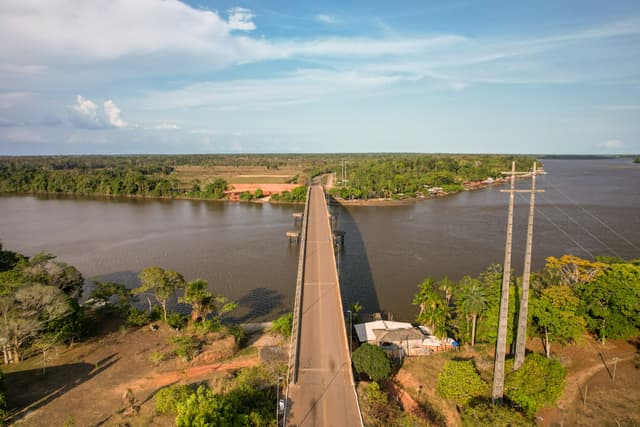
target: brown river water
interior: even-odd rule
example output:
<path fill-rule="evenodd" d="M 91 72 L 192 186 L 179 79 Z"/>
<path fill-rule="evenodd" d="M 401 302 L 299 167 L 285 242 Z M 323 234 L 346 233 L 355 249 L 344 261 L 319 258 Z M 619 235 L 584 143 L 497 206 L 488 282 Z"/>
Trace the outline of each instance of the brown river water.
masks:
<path fill-rule="evenodd" d="M 295 229 L 291 213 L 302 210 L 301 206 L 174 200 L 109 199 L 85 197 L 4 195 L 0 197 L 0 240 L 5 248 L 31 255 L 41 251 L 53 252 L 61 260 L 76 266 L 88 279 L 97 277 L 135 285 L 138 272 L 146 266 L 157 265 L 181 272 L 187 279 L 202 278 L 208 280 L 211 288 L 238 301 L 241 307 L 230 316 L 236 321 L 257 321 L 270 319 L 292 308 L 299 248 L 287 244 L 285 232 Z M 399 320 L 413 320 L 417 309 L 410 303 L 417 284 L 427 276 L 459 278 L 466 274 L 476 275 L 490 264 L 503 262 L 508 195 L 500 192 L 500 186 L 395 207 L 331 207 L 338 215 L 338 228 L 346 232 L 344 249 L 338 254 L 343 299 L 345 303 L 359 301 L 367 311 L 389 311 Z M 537 195 L 533 250 L 534 269 L 543 266 L 545 257 L 569 253 L 585 257 L 596 255 L 615 255 L 627 258 L 640 258 L 640 166 L 627 159 L 610 160 L 544 160 L 547 175 L 538 176 L 538 187 L 547 191 Z M 513 266 L 519 275 L 522 270 L 529 195 L 518 195 L 516 199 Z M 528 188 L 530 181 L 518 181 L 518 188 Z"/>

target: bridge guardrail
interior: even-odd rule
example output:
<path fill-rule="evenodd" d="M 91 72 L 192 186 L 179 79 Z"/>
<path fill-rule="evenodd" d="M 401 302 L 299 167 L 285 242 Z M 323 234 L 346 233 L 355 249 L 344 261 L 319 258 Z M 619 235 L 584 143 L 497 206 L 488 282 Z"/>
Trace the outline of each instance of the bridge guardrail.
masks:
<path fill-rule="evenodd" d="M 302 288 L 304 273 L 304 268 L 306 253 L 306 239 L 311 189 L 311 184 L 308 189 L 303 216 L 303 220 L 301 233 L 299 261 L 294 304 L 292 328 L 290 346 L 289 363 L 289 367 L 287 379 L 287 398 L 288 396 L 288 385 L 297 383 L 298 373 L 299 332 L 299 324 L 301 316 L 301 308 Z"/>

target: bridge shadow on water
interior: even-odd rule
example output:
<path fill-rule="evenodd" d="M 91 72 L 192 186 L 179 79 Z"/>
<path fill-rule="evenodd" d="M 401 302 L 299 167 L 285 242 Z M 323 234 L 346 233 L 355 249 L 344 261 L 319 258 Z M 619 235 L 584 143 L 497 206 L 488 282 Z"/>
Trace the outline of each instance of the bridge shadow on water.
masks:
<path fill-rule="evenodd" d="M 362 313 L 376 313 L 381 311 L 379 302 L 364 241 L 355 220 L 347 207 L 339 205 L 333 198 L 329 197 L 331 205 L 330 209 L 333 214 L 337 214 L 337 224 L 335 228 L 345 232 L 344 245 L 337 253 L 337 261 L 343 305 L 346 312 L 352 304 L 357 302 L 363 306 Z"/>

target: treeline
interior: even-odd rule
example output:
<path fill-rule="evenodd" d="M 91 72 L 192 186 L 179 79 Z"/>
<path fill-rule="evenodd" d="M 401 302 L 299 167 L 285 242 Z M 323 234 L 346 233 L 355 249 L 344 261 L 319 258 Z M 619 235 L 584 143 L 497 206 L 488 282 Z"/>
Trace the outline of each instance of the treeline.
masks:
<path fill-rule="evenodd" d="M 640 163 L 640 156 L 639 156 L 634 159 L 634 163 Z"/>
<path fill-rule="evenodd" d="M 576 341 L 586 330 L 601 340 L 633 337 L 640 333 L 640 260 L 628 261 L 611 257 L 596 257 L 595 262 L 568 255 L 559 258 L 549 257 L 542 271 L 532 274 L 529 298 L 529 314 L 528 335 L 541 338 L 547 357 L 553 343 L 565 344 Z M 431 329 L 438 336 L 450 336 L 472 345 L 476 342 L 495 343 L 497 335 L 502 273 L 502 266 L 492 265 L 476 277 L 465 276 L 456 283 L 446 278 L 439 280 L 428 278 L 421 283 L 413 301 L 420 309 L 417 321 Z M 513 278 L 510 286 L 509 325 L 515 325 L 514 318 L 519 311 L 521 278 Z M 511 343 L 516 331 L 509 329 L 507 342 Z"/>
<path fill-rule="evenodd" d="M 484 155 L 435 155 L 396 154 L 392 155 L 347 156 L 345 165 L 332 163 L 332 170 L 336 172 L 337 187 L 332 190 L 332 194 L 344 199 L 358 199 L 415 197 L 418 192 L 426 193 L 431 187 L 440 187 L 446 193 L 462 191 L 464 182 L 485 180 L 489 178 L 502 177 L 502 172 L 510 170 L 512 161 L 516 162 L 517 170 L 530 170 L 535 158 L 522 156 Z M 347 170 L 343 182 L 343 168 Z"/>

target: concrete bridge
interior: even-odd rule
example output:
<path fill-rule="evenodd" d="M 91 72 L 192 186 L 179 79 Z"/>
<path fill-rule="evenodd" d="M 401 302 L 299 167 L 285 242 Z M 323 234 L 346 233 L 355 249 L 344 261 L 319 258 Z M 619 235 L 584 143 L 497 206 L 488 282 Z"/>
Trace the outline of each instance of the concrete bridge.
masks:
<path fill-rule="evenodd" d="M 321 185 L 315 184 L 310 187 L 303 217 L 300 253 L 294 312 L 294 320 L 289 367 L 286 407 L 283 424 L 289 426 L 363 426 L 357 399 L 352 371 L 334 249 L 334 244 L 324 190 Z"/>

